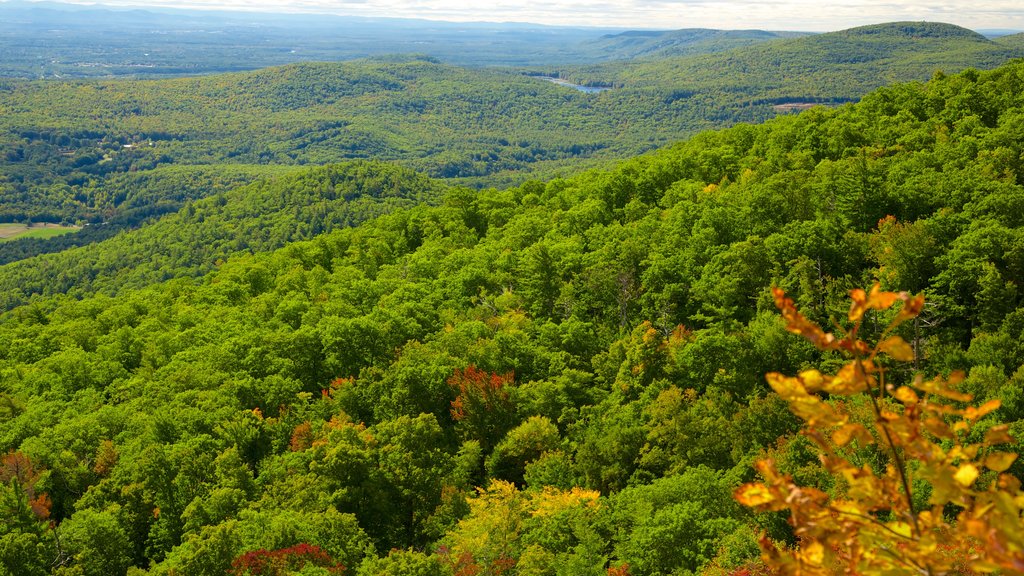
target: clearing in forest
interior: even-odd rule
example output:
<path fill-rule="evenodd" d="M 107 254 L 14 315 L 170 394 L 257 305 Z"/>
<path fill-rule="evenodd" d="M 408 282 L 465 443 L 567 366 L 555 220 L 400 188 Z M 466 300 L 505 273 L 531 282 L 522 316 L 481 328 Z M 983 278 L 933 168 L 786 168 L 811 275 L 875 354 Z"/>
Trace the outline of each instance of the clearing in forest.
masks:
<path fill-rule="evenodd" d="M 30 237 L 41 238 L 47 238 L 61 235 L 73 232 L 79 230 L 80 226 L 67 226 L 50 223 L 34 223 L 30 224 L 18 223 L 0 223 L 0 242 L 18 238 Z"/>

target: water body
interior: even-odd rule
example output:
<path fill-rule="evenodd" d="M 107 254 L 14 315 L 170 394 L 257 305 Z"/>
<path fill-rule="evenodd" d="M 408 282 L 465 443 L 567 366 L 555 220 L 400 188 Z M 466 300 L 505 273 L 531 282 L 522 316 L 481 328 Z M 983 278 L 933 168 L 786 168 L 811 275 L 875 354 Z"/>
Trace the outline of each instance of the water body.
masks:
<path fill-rule="evenodd" d="M 560 78 L 545 76 L 538 76 L 537 78 L 551 82 L 562 86 L 569 87 L 584 93 L 598 93 L 612 89 L 608 86 L 585 86 L 573 83 Z"/>

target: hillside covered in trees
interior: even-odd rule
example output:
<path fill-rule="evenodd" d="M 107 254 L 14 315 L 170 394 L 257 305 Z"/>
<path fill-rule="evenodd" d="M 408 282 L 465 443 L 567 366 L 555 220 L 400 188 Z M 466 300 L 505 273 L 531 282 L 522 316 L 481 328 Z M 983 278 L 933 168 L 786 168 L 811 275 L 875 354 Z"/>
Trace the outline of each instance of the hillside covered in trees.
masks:
<path fill-rule="evenodd" d="M 992 41 L 965 29 L 945 24 L 898 23 L 798 38 L 776 39 L 705 55 L 673 55 L 663 50 L 657 58 L 596 66 L 483 69 L 464 68 L 423 57 L 396 57 L 336 63 L 301 63 L 250 72 L 158 80 L 34 81 L 0 79 L 0 221 L 137 224 L 144 218 L 174 210 L 200 190 L 215 192 L 231 185 L 207 165 L 225 165 L 234 185 L 268 173 L 267 166 L 322 164 L 358 159 L 394 161 L 430 176 L 475 187 L 516 185 L 530 178 L 565 176 L 666 145 L 705 129 L 765 120 L 787 111 L 784 104 L 836 104 L 855 100 L 878 86 L 895 81 L 926 80 L 939 68 L 950 74 L 967 67 L 990 68 L 1024 54 L 1020 44 Z M 642 40 L 639 51 L 660 43 L 725 42 L 750 36 L 683 31 Z M 586 94 L 527 75 L 545 73 L 582 83 L 615 86 L 598 94 Z M 196 174 L 185 178 L 210 183 L 177 190 L 161 185 L 170 166 Z M 621 36 L 605 39 L 613 52 L 631 44 Z"/>
<path fill-rule="evenodd" d="M 917 370 L 934 375 L 966 370 L 963 390 L 1002 406 L 977 418 L 979 432 L 1002 421 L 1017 438 L 1024 432 L 1020 292 L 1024 271 L 1024 61 L 986 72 L 972 71 L 878 89 L 859 102 L 701 134 L 667 148 L 583 174 L 473 192 L 377 163 L 354 163 L 287 174 L 189 204 L 189 209 L 160 222 L 160 247 L 138 231 L 107 240 L 59 266 L 93 278 L 76 295 L 37 296 L 0 319 L 0 567 L 16 575 L 189 574 L 370 574 L 716 574 L 755 569 L 760 532 L 781 545 L 797 543 L 783 516 L 754 513 L 733 501 L 733 490 L 756 477 L 751 463 L 766 456 L 802 484 L 835 494 L 846 486 L 824 472 L 798 420 L 764 381 L 764 373 L 837 367 L 839 358 L 787 333 L 768 287 L 783 287 L 809 319 L 829 327 L 847 317 L 849 290 L 872 285 L 926 295 L 920 316 L 900 328 L 914 361 L 889 368 L 890 384 L 909 383 Z M 325 232 L 294 229 L 313 215 L 359 225 Z M 865 467 L 885 468 L 881 451 L 854 444 L 850 453 Z M 110 264 L 129 256 L 137 238 L 152 262 L 120 270 Z M 34 269 L 0 266 L 5 286 L 18 286 Z M 860 327 L 862 337 L 883 335 L 883 317 L 869 314 Z M 178 259 L 205 242 L 215 263 Z M 228 257 L 206 238 L 222 238 L 234 250 L 254 251 Z M 315 198 L 291 210 L 288 191 Z M 1007 471 L 1019 479 L 1024 470 L 1017 461 Z"/>

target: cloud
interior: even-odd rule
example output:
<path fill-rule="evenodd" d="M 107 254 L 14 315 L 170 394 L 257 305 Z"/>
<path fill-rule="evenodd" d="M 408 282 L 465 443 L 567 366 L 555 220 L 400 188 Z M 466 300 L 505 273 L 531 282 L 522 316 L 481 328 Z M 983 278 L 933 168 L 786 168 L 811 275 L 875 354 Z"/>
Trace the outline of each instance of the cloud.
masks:
<path fill-rule="evenodd" d="M 294 12 L 314 12 L 353 15 L 422 18 L 456 21 L 532 22 L 536 23 L 670 29 L 692 27 L 724 28 L 728 29 L 753 28 L 780 30 L 835 30 L 865 24 L 899 20 L 944 21 L 972 28 L 1024 28 L 1024 5 L 1018 0 L 991 0 L 976 2 L 961 0 L 933 3 L 916 0 L 897 2 L 890 0 L 839 1 L 791 0 L 772 1 L 754 0 L 565 0 L 537 1 L 493 0 L 487 2 L 454 0 L 260 0 L 68 0 L 77 3 L 94 3 L 117 5 Z"/>

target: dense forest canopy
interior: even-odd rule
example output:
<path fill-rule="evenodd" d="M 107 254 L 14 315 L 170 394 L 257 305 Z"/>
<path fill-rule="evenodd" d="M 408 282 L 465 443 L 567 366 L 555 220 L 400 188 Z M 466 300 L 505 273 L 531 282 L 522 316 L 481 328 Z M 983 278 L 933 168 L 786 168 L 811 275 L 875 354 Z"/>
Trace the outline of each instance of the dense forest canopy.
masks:
<path fill-rule="evenodd" d="M 1003 406 L 979 419 L 981 428 L 1005 421 L 1014 435 L 1024 434 L 1020 291 L 1024 270 L 1024 61 L 986 72 L 972 70 L 874 90 L 859 102 L 706 133 L 652 153 L 584 174 L 474 192 L 374 162 L 310 168 L 191 203 L 191 209 L 165 219 L 159 251 L 140 230 L 106 240 L 79 261 L 38 260 L 91 279 L 73 295 L 35 297 L 0 319 L 0 507 L 0 567 L 13 574 L 329 574 L 343 567 L 354 574 L 678 574 L 749 569 L 761 531 L 780 544 L 795 542 L 782 516 L 754 514 L 732 500 L 733 489 L 754 478 L 753 460 L 766 456 L 803 484 L 838 493 L 845 486 L 824 473 L 794 414 L 765 384 L 764 373 L 837 366 L 840 359 L 786 333 L 768 287 L 784 288 L 808 318 L 826 326 L 847 315 L 849 289 L 872 285 L 924 294 L 928 305 L 901 331 L 917 362 L 890 368 L 892 384 L 910 382 L 916 369 L 932 374 L 966 370 L 965 391 Z M 198 262 L 179 257 L 212 238 L 253 238 L 272 226 L 266 242 L 229 258 L 213 246 Z M 119 85 L 15 85 L 9 89 L 89 97 Z M 312 213 L 331 220 L 336 210 L 354 226 L 319 234 L 294 229 Z M 121 270 L 110 264 L 131 254 L 134 242 L 154 247 L 148 263 Z M 5 287 L 18 286 L 38 270 L 9 264 L 0 268 Z M 853 451 L 859 463 L 884 468 L 883 455 L 869 446 Z M 235 76 L 174 82 L 209 88 L 258 76 Z M 285 198 L 293 189 L 316 198 L 293 211 Z M 885 324 L 868 314 L 861 336 L 878 336 Z M 402 82 L 384 69 L 375 72 L 381 82 Z M 304 65 L 291 73 L 317 73 L 322 65 Z M 237 110 L 258 104 L 241 97 Z M 281 89 L 271 81 L 255 90 Z"/>

